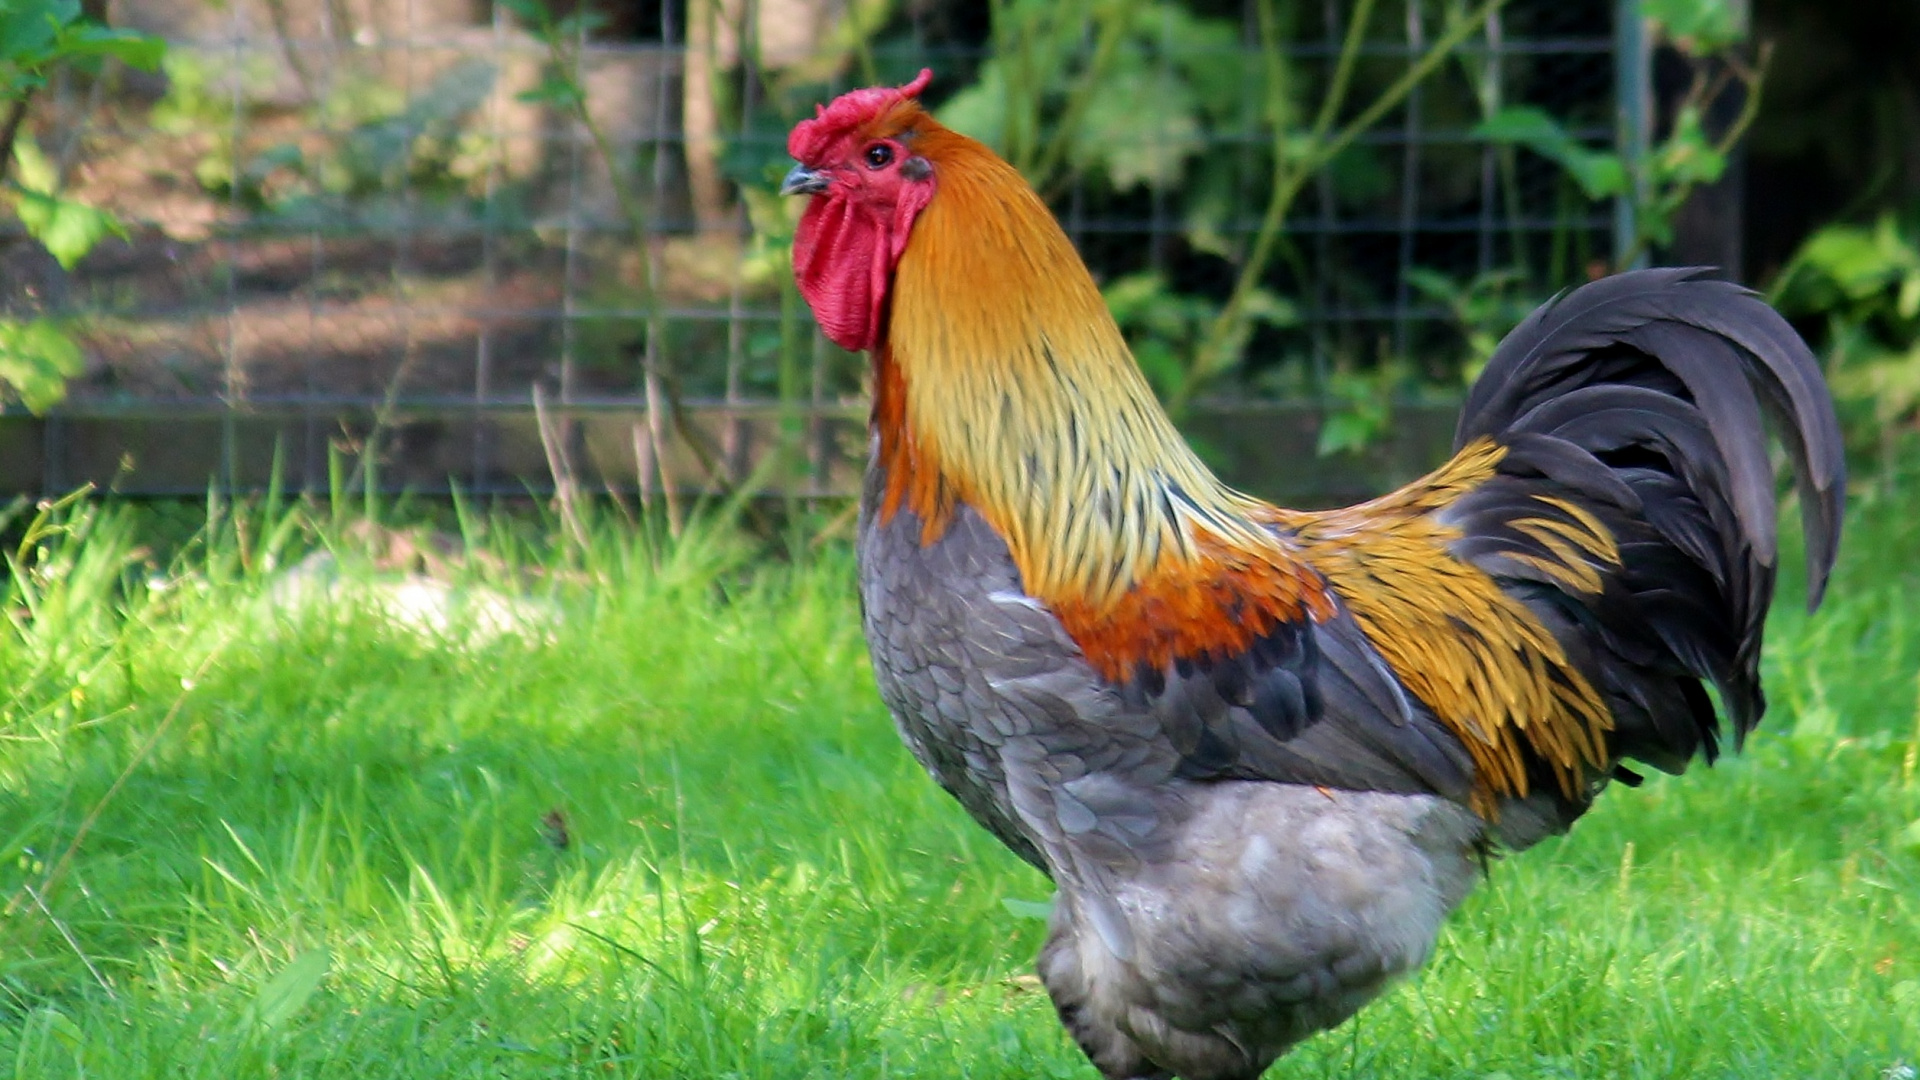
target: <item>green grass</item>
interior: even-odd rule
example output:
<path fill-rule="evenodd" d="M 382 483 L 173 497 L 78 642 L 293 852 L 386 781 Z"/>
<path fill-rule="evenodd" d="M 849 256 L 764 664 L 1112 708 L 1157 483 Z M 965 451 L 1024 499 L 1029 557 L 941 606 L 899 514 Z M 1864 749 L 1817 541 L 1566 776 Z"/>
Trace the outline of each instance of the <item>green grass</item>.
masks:
<path fill-rule="evenodd" d="M 541 612 L 524 630 L 492 639 L 398 627 L 353 586 L 292 603 L 273 584 L 308 535 L 337 548 L 347 582 L 378 579 L 347 531 L 293 516 L 221 521 L 161 567 L 140 549 L 142 517 L 97 505 L 50 513 L 15 557 L 0 650 L 0 935 L 0 1066 L 21 1077 L 1093 1077 L 1027 973 L 1044 927 L 1002 902 L 1044 899 L 1048 886 L 974 827 L 905 755 L 870 684 L 846 553 L 823 547 L 802 566 L 750 567 L 745 549 L 716 531 L 672 547 L 604 528 L 592 552 L 568 557 L 500 527 L 468 534 L 489 556 L 460 563 L 466 584 L 519 588 Z M 1502 862 L 1452 923 L 1429 970 L 1275 1068 L 1286 1077 L 1878 1077 L 1920 1057 L 1920 701 L 1920 499 L 1881 492 L 1860 500 L 1830 605 L 1811 620 L 1783 602 L 1768 660 L 1775 710 L 1741 759 L 1610 793 L 1572 835 Z"/>

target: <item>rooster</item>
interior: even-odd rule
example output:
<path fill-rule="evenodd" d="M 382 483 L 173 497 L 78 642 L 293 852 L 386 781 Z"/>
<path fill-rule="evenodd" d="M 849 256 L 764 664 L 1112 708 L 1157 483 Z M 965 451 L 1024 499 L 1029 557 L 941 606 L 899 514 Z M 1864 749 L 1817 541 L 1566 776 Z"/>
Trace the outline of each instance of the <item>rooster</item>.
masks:
<path fill-rule="evenodd" d="M 1496 853 L 1566 830 L 1612 779 L 1638 782 L 1627 760 L 1673 773 L 1717 751 L 1721 731 L 1711 686 L 1739 744 L 1765 708 L 1757 667 L 1776 566 L 1775 484 L 1762 415 L 1773 418 L 1797 473 L 1813 604 L 1817 606 L 1838 542 L 1844 471 L 1835 413 L 1814 359 L 1783 319 L 1747 290 L 1684 270 L 1641 270 L 1587 284 L 1537 310 L 1507 337 L 1467 396 L 1451 461 L 1398 491 L 1348 509 L 1299 513 L 1227 488 L 1192 453 L 1151 393 L 1088 271 L 1046 207 L 1013 167 L 921 108 L 927 71 L 908 85 L 848 92 L 793 129 L 783 193 L 810 196 L 793 244 L 796 281 L 827 337 L 872 359 L 871 451 L 857 532 L 863 619 L 879 688 L 910 751 L 974 818 L 1057 886 L 1038 971 L 1067 1030 L 1106 1077 L 1252 1078 L 1303 1037 L 1340 1023 L 1430 954 L 1440 926 Z"/>

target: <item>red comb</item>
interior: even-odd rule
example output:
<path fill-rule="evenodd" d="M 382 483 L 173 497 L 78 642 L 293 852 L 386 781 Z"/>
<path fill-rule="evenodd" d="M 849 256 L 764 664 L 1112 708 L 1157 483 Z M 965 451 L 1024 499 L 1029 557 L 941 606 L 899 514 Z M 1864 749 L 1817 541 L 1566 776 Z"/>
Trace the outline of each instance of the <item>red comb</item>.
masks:
<path fill-rule="evenodd" d="M 870 121 L 899 102 L 918 97 L 932 79 L 931 69 L 923 68 L 911 82 L 899 87 L 873 87 L 846 92 L 828 105 L 816 107 L 816 117 L 798 123 L 789 136 L 788 153 L 796 160 L 809 165 L 815 164 L 835 143 L 849 132 Z"/>

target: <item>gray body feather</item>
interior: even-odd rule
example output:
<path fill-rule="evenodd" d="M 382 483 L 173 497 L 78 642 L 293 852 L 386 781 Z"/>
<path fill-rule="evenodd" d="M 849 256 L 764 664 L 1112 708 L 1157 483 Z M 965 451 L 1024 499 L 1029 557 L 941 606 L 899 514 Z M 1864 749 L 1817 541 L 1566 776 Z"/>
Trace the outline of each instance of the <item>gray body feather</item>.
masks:
<path fill-rule="evenodd" d="M 859 536 L 865 624 L 879 687 L 908 747 L 935 779 L 1007 846 L 1050 876 L 1059 892 L 1039 971 L 1069 1031 L 1108 1077 L 1251 1078 L 1294 1042 L 1341 1021 L 1427 956 L 1442 920 L 1470 887 L 1482 831 L 1479 819 L 1453 799 L 1420 791 L 1422 758 L 1451 785 L 1465 776 L 1465 757 L 1402 718 L 1397 763 L 1360 730 L 1327 723 L 1297 752 L 1264 732 L 1246 709 L 1228 705 L 1200 678 L 1178 681 L 1150 704 L 1100 678 L 1051 614 L 1025 596 L 1006 546 L 976 514 L 963 508 L 941 541 L 922 548 L 920 520 L 905 511 L 883 526 L 871 516 L 875 477 Z M 1344 785 L 1229 779 L 1176 745 L 1177 731 L 1214 731 L 1249 744 L 1234 766 L 1250 774 L 1255 762 Z"/>

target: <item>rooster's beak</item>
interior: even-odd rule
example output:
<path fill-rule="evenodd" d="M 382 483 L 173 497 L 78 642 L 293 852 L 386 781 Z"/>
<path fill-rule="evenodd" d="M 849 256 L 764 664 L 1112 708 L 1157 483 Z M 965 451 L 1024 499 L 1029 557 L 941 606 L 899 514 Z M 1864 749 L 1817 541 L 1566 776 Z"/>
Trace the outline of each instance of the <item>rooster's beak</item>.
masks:
<path fill-rule="evenodd" d="M 812 170 L 803 165 L 796 164 L 785 177 L 779 190 L 780 195 L 787 196 L 801 194 L 817 194 L 826 191 L 829 185 L 829 176 L 823 171 Z"/>

